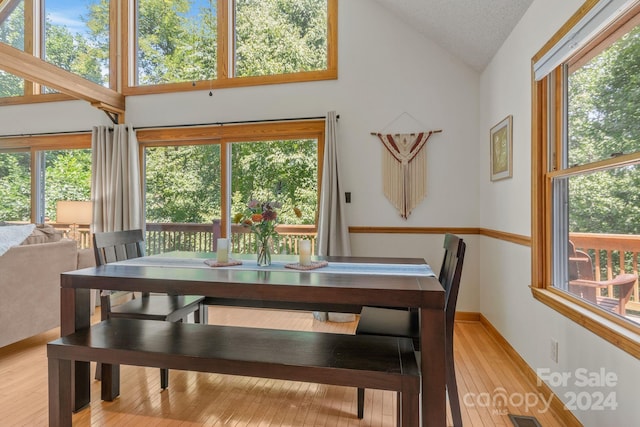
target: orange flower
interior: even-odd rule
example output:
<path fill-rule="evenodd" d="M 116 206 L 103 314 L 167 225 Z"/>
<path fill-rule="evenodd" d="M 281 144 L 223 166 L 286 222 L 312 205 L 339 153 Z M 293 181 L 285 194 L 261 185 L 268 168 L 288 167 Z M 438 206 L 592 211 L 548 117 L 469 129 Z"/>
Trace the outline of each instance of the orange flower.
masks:
<path fill-rule="evenodd" d="M 262 221 L 263 215 L 259 213 L 255 213 L 253 214 L 252 214 L 251 218 L 254 223 Z"/>

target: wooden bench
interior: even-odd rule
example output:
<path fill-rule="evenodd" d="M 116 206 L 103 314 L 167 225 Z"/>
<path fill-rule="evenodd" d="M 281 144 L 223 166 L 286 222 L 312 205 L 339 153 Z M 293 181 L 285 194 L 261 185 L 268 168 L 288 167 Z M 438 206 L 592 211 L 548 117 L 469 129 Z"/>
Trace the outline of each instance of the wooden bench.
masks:
<path fill-rule="evenodd" d="M 419 426 L 420 375 L 411 340 L 407 338 L 350 335 L 166 322 L 134 319 L 110 319 L 51 342 L 47 346 L 49 377 L 49 412 L 50 426 L 71 426 L 72 414 L 72 361 L 94 361 L 103 363 L 106 372 L 119 372 L 108 367 L 121 364 L 247 376 L 397 391 L 398 395 L 398 425 Z M 119 394 L 119 378 L 116 374 L 113 378 L 115 393 L 105 393 L 111 379 L 103 375 L 102 396 L 105 401 Z"/>

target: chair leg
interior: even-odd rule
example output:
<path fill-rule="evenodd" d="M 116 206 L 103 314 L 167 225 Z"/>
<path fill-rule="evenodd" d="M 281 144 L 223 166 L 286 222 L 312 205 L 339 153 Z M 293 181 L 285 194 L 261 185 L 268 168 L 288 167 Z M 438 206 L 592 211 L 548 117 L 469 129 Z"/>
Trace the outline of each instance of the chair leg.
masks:
<path fill-rule="evenodd" d="M 161 389 L 165 389 L 168 388 L 169 378 L 169 370 L 161 367 L 160 372 Z"/>
<path fill-rule="evenodd" d="M 453 330 L 451 334 L 447 333 L 446 346 L 446 385 L 453 422 L 453 427 L 462 427 L 462 421 L 460 404 L 456 379 L 453 348 Z"/>
<path fill-rule="evenodd" d="M 365 389 L 363 388 L 358 388 L 357 391 L 357 415 L 359 419 L 363 419 L 364 407 L 364 395 Z"/>
<path fill-rule="evenodd" d="M 96 363 L 95 380 L 101 381 L 102 375 L 102 364 L 99 362 Z"/>

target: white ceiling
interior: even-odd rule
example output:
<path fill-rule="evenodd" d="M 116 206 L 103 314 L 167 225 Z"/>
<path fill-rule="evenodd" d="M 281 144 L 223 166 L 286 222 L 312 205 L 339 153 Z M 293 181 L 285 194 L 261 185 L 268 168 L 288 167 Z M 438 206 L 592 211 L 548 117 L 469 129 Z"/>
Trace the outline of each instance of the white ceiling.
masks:
<path fill-rule="evenodd" d="M 381 5 L 436 43 L 478 71 L 483 71 L 494 55 L 531 4 L 533 0 L 376 0 Z"/>

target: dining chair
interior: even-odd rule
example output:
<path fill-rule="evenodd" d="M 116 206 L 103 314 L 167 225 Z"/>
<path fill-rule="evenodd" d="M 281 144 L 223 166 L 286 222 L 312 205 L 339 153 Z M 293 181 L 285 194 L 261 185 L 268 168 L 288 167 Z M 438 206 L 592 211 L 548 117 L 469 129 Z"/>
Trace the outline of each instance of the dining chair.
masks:
<path fill-rule="evenodd" d="M 461 277 L 466 244 L 460 237 L 446 233 L 443 246 L 445 250 L 444 257 L 438 278 L 445 291 L 445 343 L 446 385 L 454 426 L 462 426 L 462 421 L 455 372 L 453 347 L 454 323 L 457 299 Z M 361 313 L 355 334 L 411 337 L 413 339 L 415 352 L 421 352 L 420 337 L 420 324 L 418 311 L 414 309 L 404 309 L 364 306 Z M 364 411 L 364 389 L 358 387 L 358 417 L 362 419 Z M 416 356 L 419 362 L 421 357 Z"/>
<path fill-rule="evenodd" d="M 203 304 L 204 296 L 182 296 L 144 293 L 138 298 L 134 293 L 122 292 L 115 293 L 119 300 L 130 298 L 129 300 L 116 305 L 112 305 L 112 295 L 115 299 L 114 292 L 103 289 L 100 293 L 101 311 L 101 320 L 112 318 L 129 318 L 178 322 L 184 321 L 190 313 L 194 313 L 195 323 L 206 323 L 206 308 Z M 112 262 L 127 260 L 144 256 L 144 239 L 142 230 L 137 229 L 123 231 L 94 233 L 93 238 L 94 253 L 97 267 Z M 168 388 L 168 369 L 161 369 L 161 389 Z M 96 379 L 101 379 L 102 369 L 98 364 L 96 371 Z"/>

